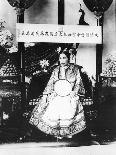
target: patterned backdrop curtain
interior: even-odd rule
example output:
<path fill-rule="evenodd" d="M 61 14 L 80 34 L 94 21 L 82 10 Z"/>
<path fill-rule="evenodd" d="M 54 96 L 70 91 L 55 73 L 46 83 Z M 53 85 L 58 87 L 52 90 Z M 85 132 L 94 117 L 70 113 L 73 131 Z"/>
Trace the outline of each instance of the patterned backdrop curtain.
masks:
<path fill-rule="evenodd" d="M 25 53 L 25 68 L 26 76 L 31 76 L 32 78 L 29 88 L 28 99 L 36 98 L 40 95 L 41 95 L 48 81 L 53 70 L 57 64 L 59 56 L 58 51 L 58 49 L 60 46 L 63 51 L 66 47 L 70 52 L 70 49 L 73 49 L 73 44 L 69 44 L 51 43 L 38 43 L 34 45 L 36 46 L 30 46 L 26 48 Z M 91 81 L 86 73 L 82 73 L 81 70 L 82 67 L 80 65 L 80 70 L 82 79 L 84 84 L 84 86 L 86 90 L 86 95 L 87 97 L 91 97 L 92 95 L 92 85 Z M 48 62 L 48 66 L 47 64 L 45 68 L 41 65 L 45 65 L 43 64 L 47 62 Z M 74 55 L 76 55 L 75 50 L 72 50 Z M 77 43 L 77 47 L 78 49 L 78 45 Z M 15 59 L 14 59 L 15 61 L 17 60 Z M 17 58 L 18 60 L 18 57 Z"/>

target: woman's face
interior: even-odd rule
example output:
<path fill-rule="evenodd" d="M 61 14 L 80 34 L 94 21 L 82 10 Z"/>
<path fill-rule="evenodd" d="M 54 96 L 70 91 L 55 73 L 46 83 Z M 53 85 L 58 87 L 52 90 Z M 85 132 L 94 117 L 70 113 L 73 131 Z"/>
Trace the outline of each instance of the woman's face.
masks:
<path fill-rule="evenodd" d="M 59 60 L 60 64 L 63 65 L 67 65 L 68 64 L 68 60 L 67 56 L 63 53 L 61 55 L 60 53 Z"/>

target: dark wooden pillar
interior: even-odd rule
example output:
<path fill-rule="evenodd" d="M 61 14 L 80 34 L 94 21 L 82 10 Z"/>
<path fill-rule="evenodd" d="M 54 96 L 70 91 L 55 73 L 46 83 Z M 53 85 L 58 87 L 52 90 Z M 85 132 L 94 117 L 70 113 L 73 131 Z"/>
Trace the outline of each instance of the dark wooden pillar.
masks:
<path fill-rule="evenodd" d="M 101 90 L 102 86 L 102 80 L 100 75 L 102 72 L 102 59 L 103 45 L 103 17 L 104 17 L 102 14 L 101 18 L 97 19 L 97 26 L 101 26 L 102 30 L 102 43 L 101 44 L 97 44 L 96 47 L 96 93 L 95 91 L 96 97 L 96 101 L 100 102 L 99 101 L 99 99 L 98 101 Z"/>
<path fill-rule="evenodd" d="M 58 24 L 64 25 L 64 0 L 58 0 Z"/>
<path fill-rule="evenodd" d="M 58 0 L 58 25 L 64 25 L 64 0 Z M 60 43 L 61 48 L 64 48 L 65 43 L 64 45 L 64 43 Z"/>
<path fill-rule="evenodd" d="M 25 78 L 25 51 L 24 42 L 18 42 L 18 51 L 20 62 L 19 66 L 20 64 L 21 77 L 21 82 L 20 80 L 21 84 L 21 107 L 22 113 L 25 109 L 26 103 L 26 93 Z M 24 23 L 24 9 L 22 8 L 20 9 L 18 9 L 17 12 L 17 23 Z"/>

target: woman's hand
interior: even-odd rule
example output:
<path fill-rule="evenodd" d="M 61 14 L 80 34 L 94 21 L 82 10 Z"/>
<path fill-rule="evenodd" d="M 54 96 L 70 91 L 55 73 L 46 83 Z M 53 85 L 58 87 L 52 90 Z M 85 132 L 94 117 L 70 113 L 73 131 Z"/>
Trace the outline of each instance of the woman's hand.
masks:
<path fill-rule="evenodd" d="M 71 91 L 70 96 L 72 99 L 75 98 L 77 99 L 75 100 L 79 100 L 79 97 L 76 92 L 75 94 L 75 91 Z"/>
<path fill-rule="evenodd" d="M 53 100 L 55 96 L 56 97 L 57 96 L 56 92 L 53 91 L 52 93 L 45 95 L 43 95 L 44 102 L 49 102 Z"/>

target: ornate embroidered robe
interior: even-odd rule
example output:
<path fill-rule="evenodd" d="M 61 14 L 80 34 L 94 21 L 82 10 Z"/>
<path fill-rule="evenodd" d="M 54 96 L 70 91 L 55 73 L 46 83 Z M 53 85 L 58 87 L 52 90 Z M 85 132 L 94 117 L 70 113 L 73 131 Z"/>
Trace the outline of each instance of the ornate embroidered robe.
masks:
<path fill-rule="evenodd" d="M 86 124 L 84 114 L 83 107 L 80 102 L 79 100 L 79 96 L 80 94 L 84 94 L 84 89 L 82 81 L 80 75 L 79 70 L 77 65 L 71 64 L 69 64 L 63 68 L 61 66 L 57 66 L 54 70 L 48 83 L 39 102 L 34 109 L 31 116 L 30 121 L 31 124 L 36 126 L 39 129 L 47 134 L 54 135 L 52 136 L 59 137 L 66 137 L 71 136 L 78 133 L 82 131 L 86 128 Z"/>

